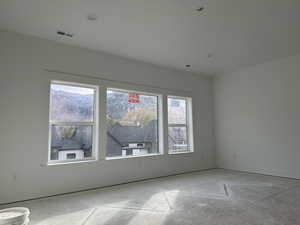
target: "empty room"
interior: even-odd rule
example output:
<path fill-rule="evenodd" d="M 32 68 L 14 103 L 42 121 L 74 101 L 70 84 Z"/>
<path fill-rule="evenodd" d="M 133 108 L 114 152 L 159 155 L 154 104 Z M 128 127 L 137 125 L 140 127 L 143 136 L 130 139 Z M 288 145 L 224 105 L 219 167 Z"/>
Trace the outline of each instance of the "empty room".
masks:
<path fill-rule="evenodd" d="M 0 225 L 300 225 L 300 0 L 83 0 L 0 0 Z"/>

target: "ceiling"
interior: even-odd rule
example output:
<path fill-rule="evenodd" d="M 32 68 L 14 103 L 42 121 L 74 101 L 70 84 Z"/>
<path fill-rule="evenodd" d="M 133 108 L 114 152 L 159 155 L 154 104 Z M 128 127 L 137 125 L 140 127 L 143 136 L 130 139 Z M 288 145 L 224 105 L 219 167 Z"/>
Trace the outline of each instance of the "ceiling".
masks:
<path fill-rule="evenodd" d="M 300 0 L 295 0 L 0 0 L 0 28 L 83 47 L 160 65 L 198 73 L 213 74 L 228 72 L 274 59 L 300 53 Z M 60 30 L 74 34 L 73 38 L 63 37 L 56 34 Z M 90 15 L 98 18 L 92 22 L 86 18 Z M 200 7 L 205 7 L 202 12 L 196 11 Z M 185 67 L 186 63 L 192 67 Z"/>

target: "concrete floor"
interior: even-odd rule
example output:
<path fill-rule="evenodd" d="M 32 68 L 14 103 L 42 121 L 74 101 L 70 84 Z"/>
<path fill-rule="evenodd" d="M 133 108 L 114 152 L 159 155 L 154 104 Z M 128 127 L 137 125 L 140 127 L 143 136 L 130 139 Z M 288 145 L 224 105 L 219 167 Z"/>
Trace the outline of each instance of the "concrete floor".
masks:
<path fill-rule="evenodd" d="M 29 207 L 32 212 L 30 225 L 199 225 L 300 225 L 300 180 L 291 179 L 239 172 L 217 169 L 212 170 L 144 181 L 102 189 L 71 194 L 7 205 L 0 208 L 19 206 Z"/>

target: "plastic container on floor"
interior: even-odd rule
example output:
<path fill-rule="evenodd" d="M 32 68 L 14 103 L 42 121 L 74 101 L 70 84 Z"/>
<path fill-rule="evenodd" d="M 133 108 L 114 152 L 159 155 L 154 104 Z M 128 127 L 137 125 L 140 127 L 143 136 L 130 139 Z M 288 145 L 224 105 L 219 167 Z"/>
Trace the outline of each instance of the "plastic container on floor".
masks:
<path fill-rule="evenodd" d="M 28 225 L 30 212 L 28 208 L 20 207 L 16 207 L 14 208 L 9 208 L 1 210 L 0 211 L 0 225 Z"/>

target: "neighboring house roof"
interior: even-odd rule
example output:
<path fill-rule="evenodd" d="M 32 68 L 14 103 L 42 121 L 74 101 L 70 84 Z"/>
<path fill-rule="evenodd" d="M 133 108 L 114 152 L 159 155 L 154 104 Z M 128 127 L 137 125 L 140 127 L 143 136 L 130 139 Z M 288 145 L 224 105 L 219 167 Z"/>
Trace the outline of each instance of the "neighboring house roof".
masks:
<path fill-rule="evenodd" d="M 145 126 L 124 126 L 117 124 L 109 127 L 108 130 L 109 136 L 111 136 L 114 141 L 120 144 L 128 143 L 135 142 L 133 143 L 144 142 L 156 142 L 157 138 L 157 122 L 158 121 L 154 120 L 150 122 Z"/>

